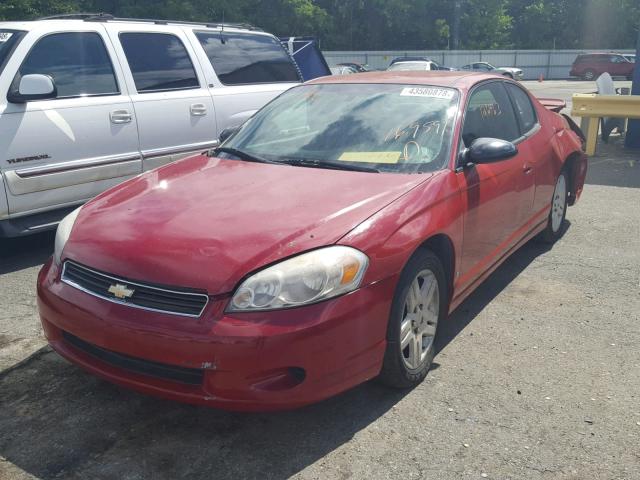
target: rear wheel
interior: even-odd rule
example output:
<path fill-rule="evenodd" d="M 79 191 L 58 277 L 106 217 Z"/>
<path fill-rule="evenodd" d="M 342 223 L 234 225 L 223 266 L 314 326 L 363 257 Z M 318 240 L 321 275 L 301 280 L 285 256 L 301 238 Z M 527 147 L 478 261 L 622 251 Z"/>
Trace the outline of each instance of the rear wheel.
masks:
<path fill-rule="evenodd" d="M 552 199 L 551 210 L 549 214 L 547 226 L 545 230 L 541 233 L 540 238 L 543 242 L 551 244 L 555 242 L 561 236 L 566 217 L 568 192 L 568 177 L 566 171 L 562 170 L 556 182 Z"/>
<path fill-rule="evenodd" d="M 584 80 L 591 81 L 595 79 L 595 71 L 589 69 L 584 72 L 583 77 Z"/>
<path fill-rule="evenodd" d="M 408 388 L 419 384 L 426 376 L 433 360 L 435 352 L 435 342 L 438 324 L 447 316 L 447 288 L 443 266 L 439 259 L 433 252 L 426 250 L 419 250 L 411 259 L 403 271 L 394 296 L 387 332 L 387 347 L 379 380 L 389 386 L 399 388 Z"/>

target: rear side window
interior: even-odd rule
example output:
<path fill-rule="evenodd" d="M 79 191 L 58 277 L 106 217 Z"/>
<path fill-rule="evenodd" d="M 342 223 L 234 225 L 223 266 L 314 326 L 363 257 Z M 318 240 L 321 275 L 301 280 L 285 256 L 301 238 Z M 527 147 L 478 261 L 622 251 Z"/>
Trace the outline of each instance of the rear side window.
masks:
<path fill-rule="evenodd" d="M 120 33 L 120 40 L 134 79 L 137 91 L 142 93 L 149 92 L 199 88 L 199 84 L 193 64 L 184 45 L 179 38 L 172 34 L 154 33 Z"/>
<path fill-rule="evenodd" d="M 527 93 L 515 85 L 509 83 L 505 84 L 512 97 L 514 106 L 517 114 L 519 118 L 522 129 L 522 134 L 525 134 L 532 130 L 537 123 L 537 121 L 534 108 Z"/>
<path fill-rule="evenodd" d="M 509 141 L 513 141 L 520 137 L 519 129 L 511 102 L 501 82 L 492 82 L 475 89 L 469 99 L 465 116 L 462 137 L 467 148 L 476 138 L 496 138 Z"/>
<path fill-rule="evenodd" d="M 240 33 L 223 33 L 195 32 L 197 37 L 206 53 L 218 77 L 223 84 L 230 85 L 288 82 L 300 82 L 298 72 L 292 60 L 278 40 L 270 36 Z"/>
<path fill-rule="evenodd" d="M 58 98 L 82 96 L 87 95 L 105 95 L 118 94 L 119 90 L 110 58 L 100 35 L 94 32 L 73 32 L 69 33 L 58 33 L 45 36 L 37 42 L 28 54 L 20 68 L 13 87 L 17 88 L 20 77 L 31 74 L 42 74 L 51 76 L 57 88 Z"/>

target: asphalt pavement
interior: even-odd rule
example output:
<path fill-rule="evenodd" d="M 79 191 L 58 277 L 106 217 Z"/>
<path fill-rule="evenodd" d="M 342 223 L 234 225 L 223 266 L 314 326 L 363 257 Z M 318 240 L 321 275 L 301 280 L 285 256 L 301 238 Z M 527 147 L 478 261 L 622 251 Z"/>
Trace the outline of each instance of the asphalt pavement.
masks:
<path fill-rule="evenodd" d="M 34 300 L 37 270 L 52 252 L 53 234 L 0 242 L 0 479 L 286 479 L 546 479 L 640 479 L 640 199 L 640 154 L 623 150 L 620 138 L 613 137 L 610 144 L 598 146 L 598 155 L 590 160 L 590 170 L 582 200 L 568 211 L 569 224 L 563 237 L 550 249 L 532 241 L 520 249 L 454 312 L 441 331 L 435 363 L 425 382 L 411 391 L 393 391 L 370 382 L 334 398 L 296 411 L 271 414 L 238 414 L 179 404 L 133 393 L 102 381 L 66 362 L 44 345 Z M 538 96 L 554 97 L 590 88 L 587 82 L 526 82 Z"/>

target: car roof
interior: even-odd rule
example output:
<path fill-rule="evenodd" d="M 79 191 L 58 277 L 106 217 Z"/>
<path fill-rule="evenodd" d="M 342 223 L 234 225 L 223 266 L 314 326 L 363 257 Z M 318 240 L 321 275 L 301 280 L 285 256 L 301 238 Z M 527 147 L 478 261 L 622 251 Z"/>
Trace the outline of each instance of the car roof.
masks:
<path fill-rule="evenodd" d="M 404 60 L 402 61 L 394 62 L 395 65 L 408 64 L 430 64 L 434 63 L 433 61 L 429 60 Z"/>
<path fill-rule="evenodd" d="M 19 30 L 25 31 L 40 30 L 44 29 L 49 30 L 64 31 L 65 29 L 76 30 L 85 26 L 89 23 L 128 25 L 148 25 L 150 29 L 154 28 L 171 27 L 193 28 L 201 30 L 206 30 L 221 31 L 221 24 L 211 23 L 183 22 L 167 20 L 154 20 L 118 18 L 96 21 L 80 19 L 40 19 L 25 21 L 20 21 L 0 22 L 0 29 Z M 249 33 L 272 36 L 270 33 L 257 29 L 230 24 L 224 24 L 224 31 Z"/>
<path fill-rule="evenodd" d="M 387 84 L 400 84 L 434 86 L 457 88 L 463 90 L 467 90 L 476 84 L 482 81 L 492 79 L 497 79 L 504 80 L 504 76 L 493 74 L 472 72 L 450 71 L 386 71 L 382 72 L 370 72 L 353 74 L 346 77 L 322 77 L 307 82 L 307 84 L 334 84 L 338 83 Z"/>

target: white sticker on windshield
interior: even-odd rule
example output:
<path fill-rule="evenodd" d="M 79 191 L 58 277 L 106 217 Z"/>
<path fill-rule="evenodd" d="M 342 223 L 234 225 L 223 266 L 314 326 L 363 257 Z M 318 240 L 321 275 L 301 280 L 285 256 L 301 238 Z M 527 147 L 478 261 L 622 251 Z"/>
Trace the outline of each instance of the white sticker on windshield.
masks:
<path fill-rule="evenodd" d="M 6 32 L 0 32 L 0 44 L 9 40 L 13 34 L 14 33 Z"/>
<path fill-rule="evenodd" d="M 430 87 L 408 87 L 403 89 L 400 95 L 403 96 L 414 96 L 434 98 L 448 99 L 452 99 L 455 93 L 453 90 L 449 89 Z"/>

